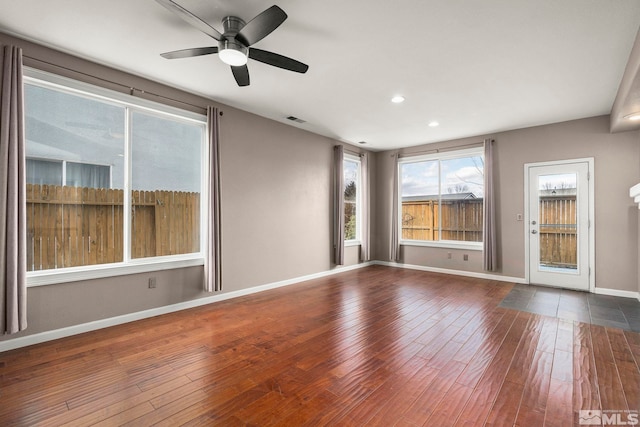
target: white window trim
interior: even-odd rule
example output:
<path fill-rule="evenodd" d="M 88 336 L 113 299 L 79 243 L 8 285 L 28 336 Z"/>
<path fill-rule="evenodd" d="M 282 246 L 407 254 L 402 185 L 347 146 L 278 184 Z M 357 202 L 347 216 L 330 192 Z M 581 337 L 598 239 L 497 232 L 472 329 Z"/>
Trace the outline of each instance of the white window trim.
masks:
<path fill-rule="evenodd" d="M 168 115 L 178 120 L 194 123 L 206 123 L 206 116 L 190 111 L 181 109 L 164 104 L 126 94 L 51 73 L 27 67 L 24 67 L 24 83 L 32 84 L 47 88 L 53 88 L 60 91 L 75 95 L 92 99 L 97 99 L 109 104 L 121 107 L 124 106 L 131 106 L 137 109 L 153 113 Z"/>
<path fill-rule="evenodd" d="M 344 153 L 343 161 L 345 160 L 357 163 L 358 167 L 357 171 L 356 192 L 356 238 L 354 239 L 344 241 L 344 245 L 345 247 L 361 245 L 361 240 L 362 210 L 361 177 L 361 166 L 362 168 L 361 160 L 359 156 L 353 155 L 348 153 Z"/>
<path fill-rule="evenodd" d="M 187 267 L 204 265 L 204 257 L 200 254 L 188 254 L 163 257 L 159 257 L 145 258 L 133 260 L 127 263 L 121 263 L 99 264 L 87 266 L 63 268 L 53 270 L 42 270 L 27 273 L 27 286 L 32 287 L 104 278 L 166 270 Z"/>
<path fill-rule="evenodd" d="M 445 160 L 476 156 L 484 156 L 484 147 L 470 148 L 457 150 L 455 149 L 439 153 L 433 153 L 403 157 L 398 160 L 398 170 L 395 172 L 400 175 L 401 165 L 426 161 Z M 448 240 L 429 241 L 425 240 L 412 240 L 400 238 L 399 244 L 404 246 L 427 247 L 468 250 L 483 251 L 483 242 L 471 242 Z M 398 235 L 402 237 L 402 181 L 400 176 L 398 182 L 398 225 Z M 442 187 L 439 181 L 438 188 Z M 440 173 L 437 179 L 440 181 Z M 438 228 L 441 228 L 439 223 Z"/>
<path fill-rule="evenodd" d="M 206 116 L 125 94 L 35 69 L 24 67 L 24 83 L 55 90 L 74 95 L 96 100 L 125 109 L 125 150 L 130 151 L 130 123 L 132 112 L 137 111 L 187 123 L 204 126 L 202 146 L 201 179 L 200 252 L 188 254 L 130 259 L 130 230 L 131 224 L 130 211 L 131 197 L 125 197 L 123 220 L 126 225 L 123 230 L 124 245 L 123 250 L 123 262 L 44 270 L 26 272 L 27 286 L 31 287 L 95 279 L 204 265 L 205 249 L 207 245 L 207 209 L 205 201 L 209 190 L 207 185 L 208 167 L 208 151 L 206 123 Z M 124 186 L 125 194 L 130 194 L 131 161 L 125 169 Z"/>
<path fill-rule="evenodd" d="M 448 160 L 458 158 L 477 156 L 484 156 L 484 151 L 483 147 L 478 147 L 474 148 L 469 148 L 457 150 L 452 150 L 436 153 L 423 154 L 412 156 L 401 157 L 398 162 L 399 164 L 414 163 L 432 160 Z"/>

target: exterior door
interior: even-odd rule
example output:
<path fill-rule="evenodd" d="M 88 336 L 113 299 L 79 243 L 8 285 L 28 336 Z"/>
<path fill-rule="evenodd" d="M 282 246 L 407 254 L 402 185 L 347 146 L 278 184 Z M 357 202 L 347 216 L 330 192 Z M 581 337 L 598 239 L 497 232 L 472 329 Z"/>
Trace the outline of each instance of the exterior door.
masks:
<path fill-rule="evenodd" d="M 529 254 L 529 283 L 579 290 L 590 290 L 590 285 L 592 240 L 591 225 L 592 205 L 592 191 L 590 187 L 590 171 L 592 167 L 592 160 L 578 160 L 562 162 L 527 165 L 528 191 L 527 231 Z"/>

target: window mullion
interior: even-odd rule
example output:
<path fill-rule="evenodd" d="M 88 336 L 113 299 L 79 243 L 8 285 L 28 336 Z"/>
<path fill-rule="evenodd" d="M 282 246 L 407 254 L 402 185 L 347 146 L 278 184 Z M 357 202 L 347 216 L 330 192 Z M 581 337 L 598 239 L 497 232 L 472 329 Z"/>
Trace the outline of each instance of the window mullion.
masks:
<path fill-rule="evenodd" d="M 363 189 L 362 182 L 362 163 L 360 159 L 358 162 L 357 174 L 356 193 L 356 240 L 360 241 L 362 238 L 362 228 L 363 206 L 362 199 L 363 195 L 362 193 Z"/>
<path fill-rule="evenodd" d="M 131 141 L 132 137 L 131 122 L 131 116 L 132 112 L 130 107 L 125 107 L 124 134 L 124 180 L 123 203 L 123 261 L 128 263 L 131 259 L 132 210 L 132 189 L 131 185 L 132 169 L 132 152 Z"/>
<path fill-rule="evenodd" d="M 200 217 L 200 248 L 199 252 L 208 257 L 207 249 L 209 245 L 208 239 L 210 234 L 208 230 L 208 221 L 209 209 L 214 209 L 210 206 L 213 199 L 211 186 L 209 185 L 211 181 L 210 177 L 215 171 L 209 169 L 210 164 L 211 148 L 208 142 L 208 137 L 210 130 L 207 123 L 203 128 L 201 147 L 201 169 L 202 167 L 201 181 Z"/>
<path fill-rule="evenodd" d="M 442 178 L 441 161 L 439 158 L 437 162 L 438 166 L 438 237 L 437 241 L 442 241 Z"/>

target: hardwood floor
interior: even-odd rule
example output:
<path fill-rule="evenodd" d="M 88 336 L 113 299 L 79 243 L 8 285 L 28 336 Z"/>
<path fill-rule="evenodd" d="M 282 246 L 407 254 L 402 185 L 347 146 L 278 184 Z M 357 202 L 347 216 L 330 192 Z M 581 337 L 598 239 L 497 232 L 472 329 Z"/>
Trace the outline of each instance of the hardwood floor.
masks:
<path fill-rule="evenodd" d="M 601 410 L 610 417 L 615 410 L 623 421 L 640 409 L 640 333 L 553 318 L 498 306 L 513 286 L 506 283 L 375 266 L 291 286 L 0 354 L 0 426 L 40 425 L 120 425 L 145 426 L 153 425 L 296 426 L 302 425 L 379 426 L 424 426 L 471 425 L 577 426 L 579 410 Z"/>

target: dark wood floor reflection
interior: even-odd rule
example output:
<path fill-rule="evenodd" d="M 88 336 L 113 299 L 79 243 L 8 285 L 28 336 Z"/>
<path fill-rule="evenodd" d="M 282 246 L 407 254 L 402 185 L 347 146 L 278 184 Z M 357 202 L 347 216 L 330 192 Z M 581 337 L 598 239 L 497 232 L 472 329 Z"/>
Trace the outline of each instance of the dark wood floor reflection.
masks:
<path fill-rule="evenodd" d="M 297 426 L 301 425 L 406 426 L 481 425 L 562 426 L 577 425 L 579 410 L 617 411 L 625 417 L 640 409 L 640 337 L 638 333 L 508 309 L 498 305 L 513 287 L 506 283 L 375 266 L 266 292 L 0 354 L 0 425 L 222 425 Z"/>

